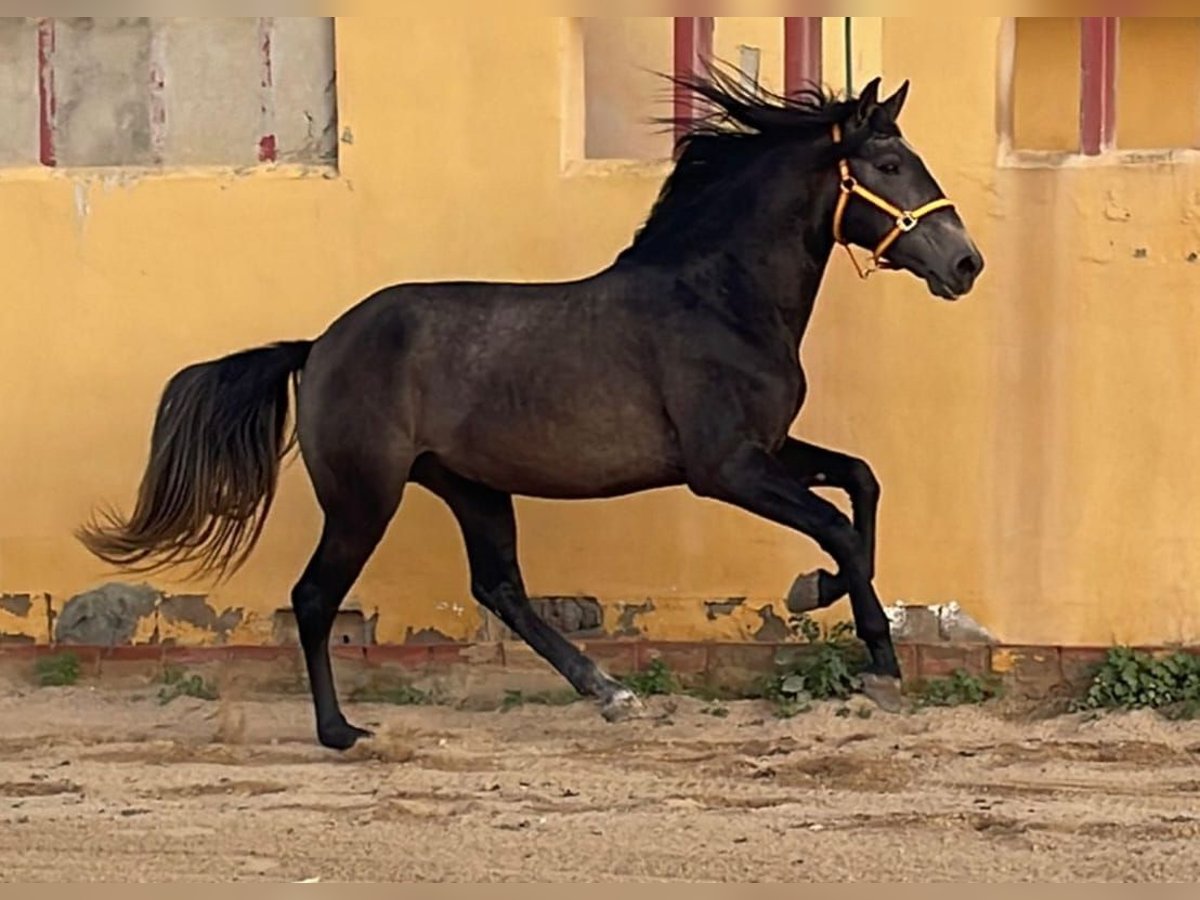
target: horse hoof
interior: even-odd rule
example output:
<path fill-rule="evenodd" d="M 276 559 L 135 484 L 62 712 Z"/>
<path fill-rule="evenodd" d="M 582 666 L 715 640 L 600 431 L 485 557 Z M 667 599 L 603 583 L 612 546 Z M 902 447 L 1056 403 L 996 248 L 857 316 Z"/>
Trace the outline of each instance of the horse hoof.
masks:
<path fill-rule="evenodd" d="M 338 751 L 347 751 L 351 749 L 361 740 L 373 738 L 374 734 L 369 731 L 355 727 L 347 723 L 342 723 L 318 731 L 319 742 L 326 748 Z"/>
<path fill-rule="evenodd" d="M 789 592 L 786 601 L 786 605 L 789 611 L 798 615 L 811 612 L 820 608 L 820 584 L 821 572 L 814 572 L 799 576 L 794 583 Z"/>
<path fill-rule="evenodd" d="M 631 691 L 623 689 L 612 694 L 602 705 L 601 712 L 604 719 L 610 723 L 617 723 L 639 717 L 645 711 L 645 707 L 636 695 Z"/>
<path fill-rule="evenodd" d="M 862 677 L 863 693 L 883 711 L 889 713 L 900 713 L 903 708 L 903 698 L 900 679 L 894 677 L 871 674 Z"/>

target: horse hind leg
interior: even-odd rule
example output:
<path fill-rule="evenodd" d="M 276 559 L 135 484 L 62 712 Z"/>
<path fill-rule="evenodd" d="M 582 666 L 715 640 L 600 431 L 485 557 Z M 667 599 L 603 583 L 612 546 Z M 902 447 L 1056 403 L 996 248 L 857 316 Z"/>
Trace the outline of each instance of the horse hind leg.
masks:
<path fill-rule="evenodd" d="M 423 458 L 414 470 L 413 480 L 429 489 L 449 506 L 461 529 L 466 546 L 471 574 L 472 594 L 480 604 L 494 613 L 526 643 L 564 677 L 580 695 L 598 699 L 604 718 L 613 723 L 641 713 L 642 704 L 632 692 L 602 671 L 596 664 L 538 615 L 529 602 L 517 558 L 516 522 L 511 496 L 462 478 L 434 461 Z"/>
<path fill-rule="evenodd" d="M 349 724 L 340 708 L 330 660 L 329 639 L 340 606 L 383 536 L 400 503 L 404 488 L 404 479 L 361 480 L 361 471 L 354 476 L 334 479 L 337 489 L 317 492 L 326 517 L 317 549 L 292 592 L 292 603 L 309 678 L 319 740 L 322 745 L 335 750 L 347 750 L 371 733 Z M 389 490 L 382 486 L 389 480 L 394 483 Z"/>

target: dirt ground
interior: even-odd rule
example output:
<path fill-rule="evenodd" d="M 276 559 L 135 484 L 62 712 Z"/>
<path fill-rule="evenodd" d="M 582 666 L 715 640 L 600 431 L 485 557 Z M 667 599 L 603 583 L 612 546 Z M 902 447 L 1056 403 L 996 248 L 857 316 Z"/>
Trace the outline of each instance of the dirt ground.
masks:
<path fill-rule="evenodd" d="M 839 717 L 834 706 L 788 721 L 778 721 L 759 703 L 729 704 L 722 718 L 692 699 L 659 700 L 647 720 L 608 726 L 589 704 L 480 713 L 438 708 L 356 707 L 354 719 L 377 726 L 382 737 L 342 759 L 315 746 L 305 699 L 208 703 L 184 697 L 164 708 L 150 695 L 75 688 L 7 693 L 0 701 L 0 878 L 6 881 L 534 881 L 650 881 L 761 882 L 834 881 L 1198 881 L 1200 871 L 1200 726 L 1168 723 L 1153 716 L 1034 718 L 1011 709 L 938 711 L 903 716 Z"/>

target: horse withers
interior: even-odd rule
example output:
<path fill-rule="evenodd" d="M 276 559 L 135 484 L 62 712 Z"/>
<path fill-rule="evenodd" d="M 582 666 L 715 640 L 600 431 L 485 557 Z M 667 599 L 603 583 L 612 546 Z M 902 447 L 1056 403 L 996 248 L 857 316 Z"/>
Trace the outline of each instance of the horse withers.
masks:
<path fill-rule="evenodd" d="M 129 572 L 191 565 L 196 576 L 227 576 L 243 564 L 261 534 L 284 458 L 295 437 L 325 519 L 318 546 L 292 593 L 321 744 L 345 750 L 368 734 L 345 720 L 336 694 L 327 643 L 337 611 L 395 515 L 410 481 L 444 500 L 460 526 L 468 555 L 472 594 L 614 721 L 638 709 L 638 699 L 539 617 L 530 605 L 518 563 L 513 496 L 564 500 L 615 497 L 674 485 L 740 508 L 812 537 L 837 567 L 798 578 L 787 601 L 795 612 L 827 607 L 848 594 L 858 634 L 870 655 L 863 688 L 884 709 L 899 708 L 901 674 L 885 613 L 873 585 L 879 484 L 865 461 L 788 436 L 807 394 L 799 350 L 828 261 L 837 244 L 867 248 L 871 266 L 905 270 L 924 280 L 934 295 L 952 300 L 969 293 L 985 264 L 958 215 L 897 125 L 909 85 L 882 101 L 877 78 L 857 98 L 837 99 L 815 90 L 784 97 L 744 88 L 738 78 L 712 67 L 706 75 L 681 81 L 703 105 L 679 141 L 677 161 L 642 229 L 612 264 L 587 278 L 563 283 L 416 283 L 387 287 L 347 311 L 317 340 L 279 343 L 188 367 L 170 379 L 158 408 L 146 470 L 132 515 L 105 513 L 78 533 L 92 554 Z M 853 504 L 850 518 L 812 491 L 817 486 L 843 489 Z M 288 424 L 293 385 L 297 408 L 294 435 Z"/>

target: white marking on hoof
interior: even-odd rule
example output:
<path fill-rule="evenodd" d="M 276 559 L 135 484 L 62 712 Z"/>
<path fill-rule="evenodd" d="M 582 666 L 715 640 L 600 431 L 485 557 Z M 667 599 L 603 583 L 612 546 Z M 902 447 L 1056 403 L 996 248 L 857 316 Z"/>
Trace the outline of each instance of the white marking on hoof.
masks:
<path fill-rule="evenodd" d="M 904 705 L 900 679 L 873 674 L 863 675 L 862 681 L 864 694 L 882 710 L 889 713 L 898 713 L 902 711 Z"/>
<path fill-rule="evenodd" d="M 611 723 L 625 721 L 636 717 L 645 711 L 645 707 L 639 698 L 631 691 L 627 689 L 620 689 L 612 694 L 603 704 L 601 710 L 604 719 Z"/>
<path fill-rule="evenodd" d="M 786 605 L 790 612 L 800 614 L 811 612 L 820 608 L 820 572 L 814 572 L 799 576 L 794 583 L 787 596 Z"/>

